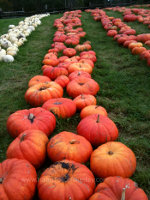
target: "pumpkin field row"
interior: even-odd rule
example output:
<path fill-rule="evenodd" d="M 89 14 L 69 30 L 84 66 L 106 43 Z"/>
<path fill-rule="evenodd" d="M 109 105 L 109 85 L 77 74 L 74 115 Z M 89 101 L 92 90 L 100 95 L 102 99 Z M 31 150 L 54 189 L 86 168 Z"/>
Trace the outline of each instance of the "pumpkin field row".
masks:
<path fill-rule="evenodd" d="M 55 20 L 54 25 L 57 29 L 54 35 L 52 47 L 44 57 L 42 69 L 44 75 L 37 75 L 30 79 L 28 84 L 28 88 L 25 94 L 25 101 L 35 108 L 16 111 L 8 117 L 7 124 L 7 128 L 9 133 L 14 139 L 6 151 L 7 159 L 0 164 L 0 200 L 11 199 L 11 200 L 34 199 L 36 185 L 39 199 L 44 200 L 48 199 L 55 200 L 95 200 L 114 199 L 123 200 L 127 199 L 144 200 L 148 200 L 144 191 L 138 187 L 130 178 L 136 170 L 136 158 L 134 152 L 121 142 L 115 141 L 118 137 L 119 133 L 118 129 L 114 122 L 109 118 L 105 108 L 97 104 L 96 95 L 100 89 L 99 85 L 91 76 L 94 69 L 95 62 L 97 61 L 96 54 L 92 49 L 90 41 L 85 41 L 81 44 L 86 33 L 81 26 L 81 10 L 77 10 L 64 13 L 63 17 Z M 68 119 L 77 113 L 75 112 L 80 112 L 81 120 L 76 128 L 77 134 L 71 132 L 65 131 L 58 133 L 49 140 L 48 137 L 53 133 L 54 129 L 58 126 L 57 121 L 61 118 Z M 39 170 L 46 161 L 46 154 L 53 164 L 42 173 L 37 183 L 37 170 Z M 98 184 L 96 188 L 95 178 L 104 178 L 103 182 Z M 70 98 L 63 98 L 64 92 L 66 92 Z M 85 165 L 90 159 L 90 168 Z M 13 191 L 17 191 L 16 197 Z"/>

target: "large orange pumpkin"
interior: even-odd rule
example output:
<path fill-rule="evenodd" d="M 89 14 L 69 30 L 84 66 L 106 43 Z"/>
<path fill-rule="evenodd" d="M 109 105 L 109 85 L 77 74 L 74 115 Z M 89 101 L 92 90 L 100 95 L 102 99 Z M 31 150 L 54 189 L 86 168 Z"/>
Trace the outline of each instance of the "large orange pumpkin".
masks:
<path fill-rule="evenodd" d="M 69 95 L 70 96 L 74 98 L 81 94 L 87 94 L 96 95 L 100 88 L 98 84 L 95 80 L 88 78 L 84 77 L 81 77 L 77 78 L 69 82 L 67 86 L 67 92 Z"/>
<path fill-rule="evenodd" d="M 42 174 L 39 180 L 38 185 L 38 189 L 39 197 L 41 200 L 45 200 L 49 199 L 54 200 L 87 200 L 92 194 L 95 187 L 95 179 L 92 173 L 86 166 L 76 162 L 67 160 L 63 160 L 55 163 L 45 170 Z"/>
<path fill-rule="evenodd" d="M 28 160 L 29 162 L 37 168 L 39 168 L 43 163 L 45 159 L 46 155 L 46 147 L 48 142 L 48 138 L 42 131 L 38 130 L 34 130 L 30 129 L 32 130 L 27 130 L 20 134 L 9 146 L 6 154 L 8 159 L 9 158 L 15 158 Z"/>
<path fill-rule="evenodd" d="M 105 116 L 107 116 L 107 112 L 106 109 L 101 106 L 95 105 L 89 105 L 85 107 L 84 107 L 81 112 L 80 115 L 80 116 L 82 119 L 90 115 L 95 114 L 99 114 Z"/>
<path fill-rule="evenodd" d="M 113 121 L 106 116 L 101 115 L 97 114 L 93 114 L 86 117 L 81 120 L 77 127 L 77 133 L 80 135 L 84 136 L 92 145 L 97 146 L 101 144 L 106 143 L 106 142 L 116 140 L 118 136 L 118 130 L 116 126 Z"/>
<path fill-rule="evenodd" d="M 33 86 L 39 83 L 50 82 L 51 80 L 49 77 L 40 75 L 35 75 L 37 76 L 32 77 L 29 82 L 28 84 L 28 88 L 29 87 Z"/>
<path fill-rule="evenodd" d="M 75 55 L 76 54 L 76 50 L 73 48 L 67 48 L 63 50 L 63 54 L 66 56 L 71 57 Z"/>
<path fill-rule="evenodd" d="M 96 105 L 96 101 L 97 102 L 95 97 L 93 95 L 87 94 L 82 94 L 78 96 L 72 101 L 74 101 L 78 110 L 80 110 L 87 106 L 92 105 Z"/>
<path fill-rule="evenodd" d="M 91 200 L 148 200 L 148 198 L 145 193 L 141 188 L 138 188 L 137 184 L 133 181 L 132 180 L 127 178 L 119 177 L 113 176 L 115 177 L 109 177 L 105 179 L 103 183 L 98 184 L 95 190 L 95 193 L 88 199 Z"/>
<path fill-rule="evenodd" d="M 35 168 L 27 161 L 26 160 L 14 159 L 8 159 L 0 163 L 0 199 L 3 200 L 31 200 L 33 197 L 35 192 L 37 180 L 37 176 Z"/>
<path fill-rule="evenodd" d="M 51 81 L 52 82 L 40 83 L 35 85 L 31 87 L 26 91 L 25 95 L 25 99 L 30 105 L 35 106 L 39 106 L 41 105 L 48 100 L 54 98 L 59 98 L 63 96 L 63 89 L 60 85 L 55 82 Z"/>
<path fill-rule="evenodd" d="M 42 107 L 47 110 L 49 110 L 49 111 L 54 113 L 55 114 L 59 117 L 64 118 L 68 118 L 74 115 L 76 111 L 76 105 L 71 99 L 65 98 L 57 98 L 55 99 L 51 99 L 44 103 Z"/>
<path fill-rule="evenodd" d="M 92 147 L 89 141 L 87 141 L 84 137 L 77 135 L 73 133 L 64 131 L 58 134 L 51 139 L 50 140 L 47 147 L 47 150 L 49 158 L 54 162 L 65 159 L 72 160 L 73 160 L 80 163 L 84 163 L 88 161 L 92 152 Z"/>
<path fill-rule="evenodd" d="M 12 137 L 16 137 L 23 132 L 29 129 L 35 129 L 40 130 L 46 134 L 47 136 L 51 134 L 55 128 L 56 124 L 56 119 L 54 115 L 48 111 L 44 109 L 39 107 L 40 108 L 32 108 L 28 110 L 27 109 L 23 110 L 16 111 L 16 112 L 10 115 L 7 121 L 7 127 L 8 131 Z"/>
<path fill-rule="evenodd" d="M 120 142 L 107 142 L 107 143 L 100 146 L 94 151 L 93 152 L 91 156 L 90 165 L 91 169 L 96 176 L 104 178 L 110 176 L 121 176 L 127 178 L 131 176 L 132 176 L 135 171 L 136 167 L 136 158 L 132 150 Z"/>

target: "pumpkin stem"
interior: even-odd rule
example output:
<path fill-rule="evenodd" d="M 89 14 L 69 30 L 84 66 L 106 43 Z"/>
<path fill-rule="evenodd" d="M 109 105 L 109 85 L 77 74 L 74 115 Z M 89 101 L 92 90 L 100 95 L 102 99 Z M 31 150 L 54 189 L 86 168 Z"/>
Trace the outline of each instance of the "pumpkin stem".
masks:
<path fill-rule="evenodd" d="M 80 76 L 81 74 L 80 70 L 77 75 Z"/>
<path fill-rule="evenodd" d="M 74 139 L 70 141 L 70 144 L 79 144 L 80 142 Z"/>
<path fill-rule="evenodd" d="M 100 117 L 99 113 L 97 119 L 96 123 L 99 123 L 100 121 Z"/>
<path fill-rule="evenodd" d="M 122 191 L 122 195 L 121 200 L 125 200 L 125 194 L 126 188 L 123 188 Z"/>
<path fill-rule="evenodd" d="M 113 152 L 111 151 L 108 152 L 109 155 L 113 155 Z"/>
<path fill-rule="evenodd" d="M 96 105 L 95 108 L 96 109 L 100 106 L 98 105 Z"/>
<path fill-rule="evenodd" d="M 4 183 L 3 182 L 3 178 L 0 178 L 0 184 Z"/>
<path fill-rule="evenodd" d="M 27 134 L 23 134 L 21 138 L 20 137 L 20 142 L 24 141 L 24 139 L 26 135 Z"/>
<path fill-rule="evenodd" d="M 84 96 L 84 94 L 81 94 L 81 99 L 85 99 Z"/>
<path fill-rule="evenodd" d="M 28 118 L 31 122 L 32 124 L 33 122 L 35 117 L 31 112 L 28 116 Z"/>

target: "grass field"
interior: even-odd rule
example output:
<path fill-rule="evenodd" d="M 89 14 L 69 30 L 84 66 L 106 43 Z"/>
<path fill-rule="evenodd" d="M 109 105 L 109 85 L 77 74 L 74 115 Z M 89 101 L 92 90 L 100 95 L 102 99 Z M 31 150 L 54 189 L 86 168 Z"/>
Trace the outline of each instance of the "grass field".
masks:
<path fill-rule="evenodd" d="M 137 182 L 139 186 L 143 188 L 148 195 L 150 195 L 150 167 L 149 169 L 150 157 L 150 97 L 149 93 L 150 89 L 150 68 L 147 66 L 145 61 L 141 61 L 138 56 L 133 56 L 128 49 L 126 49 L 116 43 L 113 39 L 108 37 L 100 22 L 95 22 L 89 13 L 82 13 L 82 18 L 83 28 L 87 33 L 85 40 L 90 40 L 93 48 L 97 55 L 97 61 L 92 76 L 100 85 L 101 89 L 97 96 L 98 104 L 104 106 L 108 112 L 109 116 L 116 124 L 119 130 L 120 135 L 118 139 L 133 150 L 137 159 L 137 169 L 132 179 Z M 0 63 L 0 144 L 0 161 L 2 161 L 6 158 L 5 153 L 9 144 L 12 140 L 8 134 L 6 128 L 6 122 L 9 115 L 17 110 L 29 108 L 24 99 L 24 95 L 26 90 L 29 79 L 33 76 L 41 73 L 41 62 L 52 42 L 53 35 L 56 30 L 52 25 L 55 18 L 58 18 L 62 15 L 51 15 L 51 16 L 43 19 L 41 25 L 28 37 L 28 41 L 21 48 L 13 64 Z M 57 126 L 52 136 L 57 133 L 64 130 L 75 132 L 79 120 L 79 112 L 75 116 L 70 119 L 64 120 L 57 120 Z M 148 32 L 148 28 L 142 24 L 135 23 L 131 23 L 138 33 Z M 117 17 L 121 17 L 121 13 L 107 11 L 107 14 Z M 49 166 L 49 161 L 47 161 L 45 165 Z M 0 24 L 6 25 L 1 21 L 0 19 Z"/>

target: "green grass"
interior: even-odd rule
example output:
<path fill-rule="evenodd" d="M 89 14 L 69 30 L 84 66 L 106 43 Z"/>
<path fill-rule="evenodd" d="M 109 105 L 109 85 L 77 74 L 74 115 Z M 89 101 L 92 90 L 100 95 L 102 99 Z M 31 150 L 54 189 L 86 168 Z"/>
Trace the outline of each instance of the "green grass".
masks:
<path fill-rule="evenodd" d="M 82 18 L 83 28 L 87 33 L 86 38 L 81 41 L 90 40 L 93 48 L 97 54 L 97 61 L 92 76 L 100 85 L 101 89 L 97 96 L 98 104 L 103 106 L 107 109 L 109 116 L 117 125 L 120 134 L 118 140 L 124 143 L 134 151 L 137 159 L 137 169 L 132 179 L 138 183 L 138 185 L 144 189 L 146 193 L 150 195 L 149 191 L 150 185 L 150 171 L 149 167 L 150 159 L 149 154 L 150 156 L 150 105 L 149 101 L 150 81 L 150 68 L 146 66 L 146 62 L 140 60 L 138 56 L 133 56 L 128 49 L 126 49 L 119 45 L 111 38 L 106 36 L 106 32 L 103 28 L 100 22 L 95 22 L 91 16 L 87 13 L 82 13 Z M 51 16 L 43 19 L 41 25 L 28 37 L 28 41 L 21 47 L 19 52 L 15 59 L 15 62 L 10 64 L 0 63 L 0 128 L 0 161 L 2 161 L 6 158 L 5 153 L 9 144 L 12 140 L 6 129 L 6 122 L 9 115 L 17 110 L 29 108 L 24 99 L 24 95 L 26 90 L 29 79 L 33 76 L 41 73 L 41 61 L 52 43 L 53 35 L 56 30 L 52 25 L 55 18 L 58 18 L 62 15 L 51 15 Z M 80 120 L 78 112 L 75 116 L 67 120 L 57 119 L 57 126 L 52 136 L 55 134 L 65 130 L 75 132 L 77 124 Z M 38 173 L 40 174 L 50 163 L 47 158 L 46 163 Z M 113 12 L 112 15 L 117 17 L 118 13 Z M 135 23 L 135 29 L 142 25 L 143 24 L 138 25 Z"/>
<path fill-rule="evenodd" d="M 22 20 L 24 20 L 24 17 L 20 17 L 20 18 L 5 19 L 0 19 L 0 28 L 1 26 L 0 31 L 0 37 L 2 34 L 6 34 L 8 31 L 8 26 L 11 24 L 16 25 L 14 26 L 18 25 L 18 23 Z"/>

